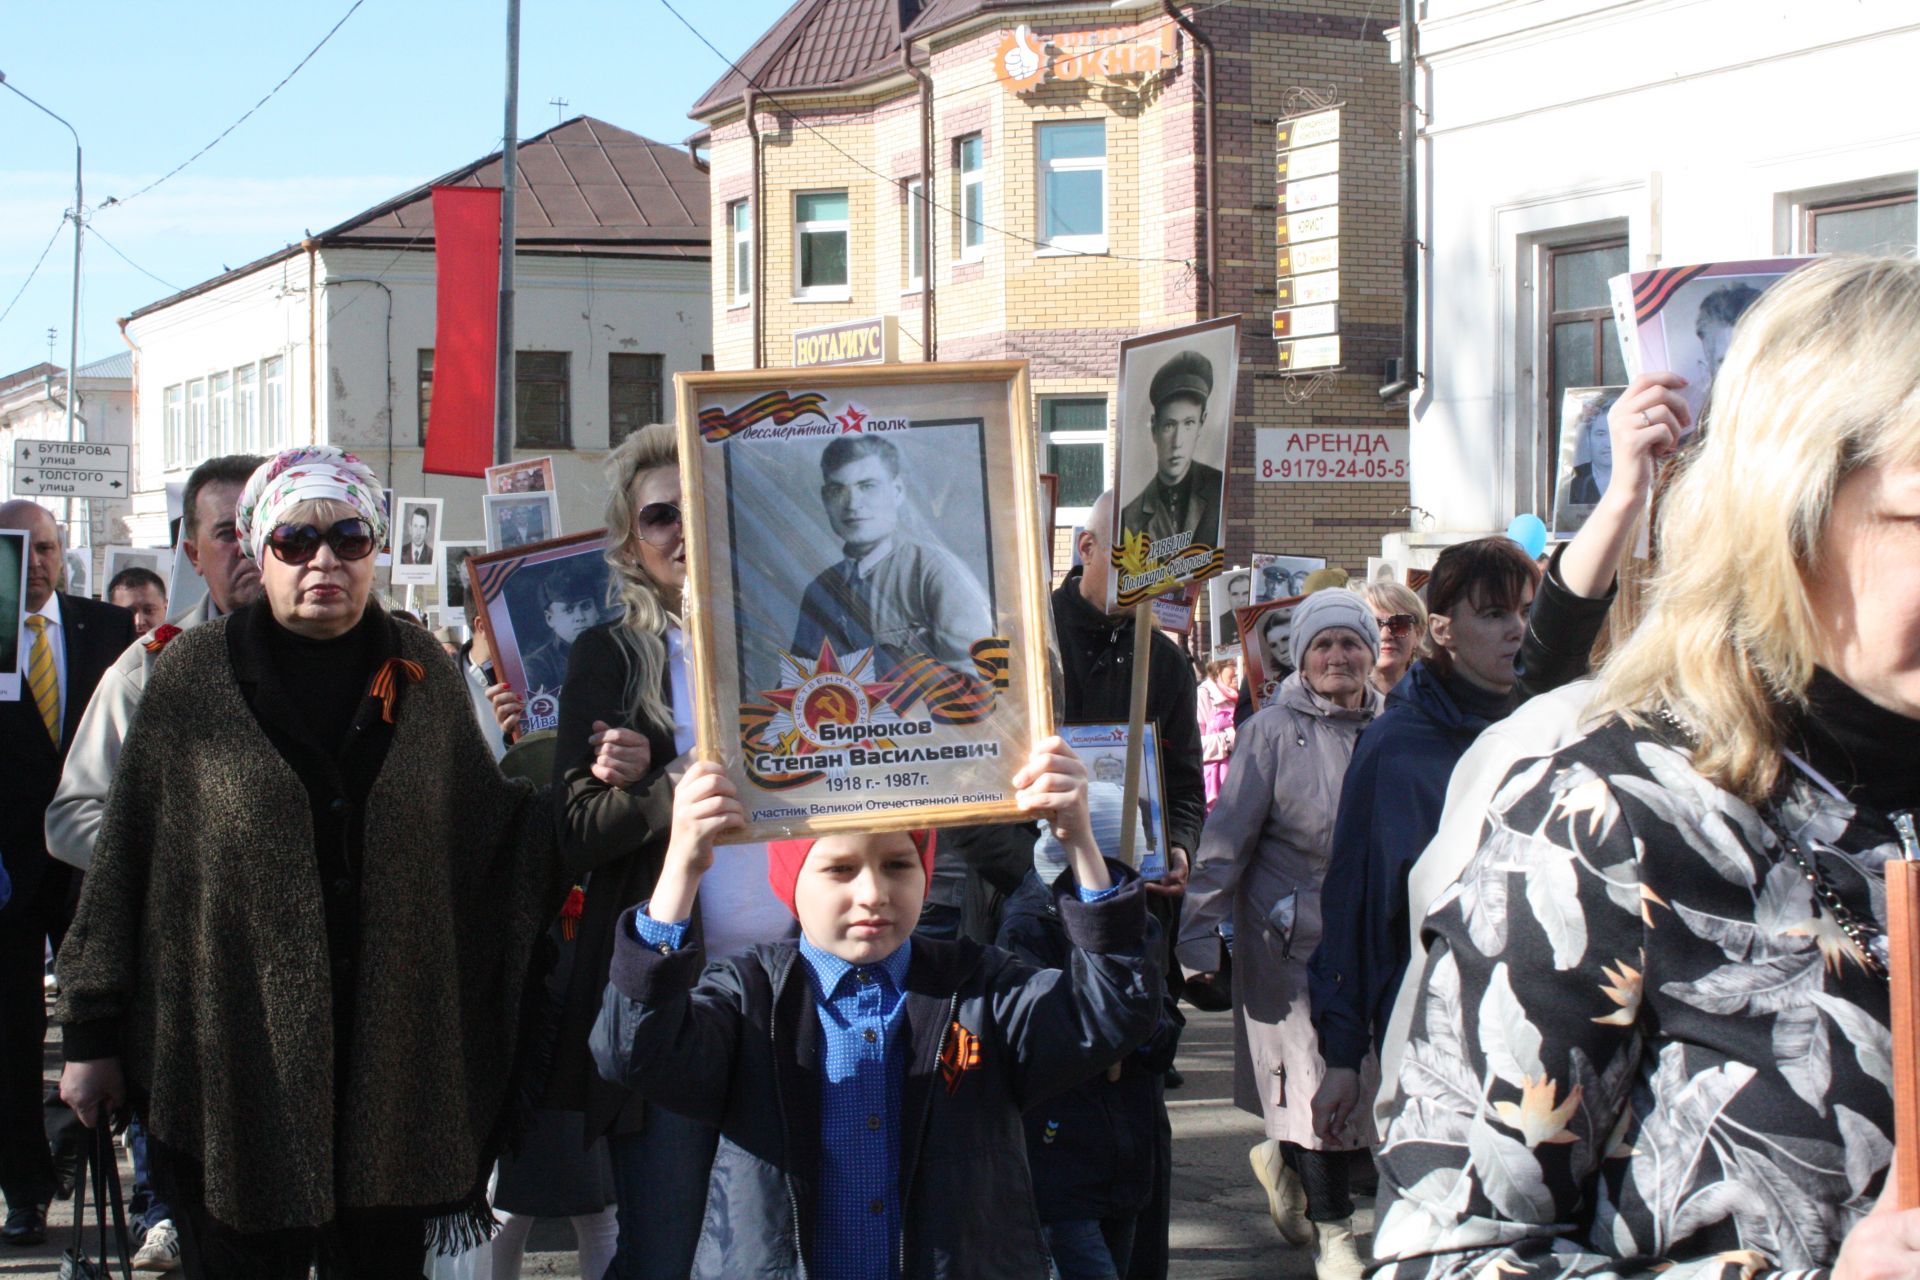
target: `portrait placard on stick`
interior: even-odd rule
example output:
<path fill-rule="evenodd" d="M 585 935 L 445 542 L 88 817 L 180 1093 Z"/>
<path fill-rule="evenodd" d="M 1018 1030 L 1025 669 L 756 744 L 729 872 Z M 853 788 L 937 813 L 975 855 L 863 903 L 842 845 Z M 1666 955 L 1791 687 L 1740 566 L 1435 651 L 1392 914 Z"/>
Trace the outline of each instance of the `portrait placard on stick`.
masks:
<path fill-rule="evenodd" d="M 500 494 L 547 492 L 556 492 L 554 461 L 550 455 L 538 458 L 519 460 L 485 468 L 486 494 Z"/>
<path fill-rule="evenodd" d="M 1225 566 L 1222 538 L 1226 460 L 1234 406 L 1240 316 L 1232 316 L 1125 340 L 1120 347 L 1118 436 L 1112 557 L 1108 604 L 1110 612 L 1219 573 Z"/>
<path fill-rule="evenodd" d="M 1234 611 L 1251 603 L 1252 570 L 1245 567 L 1235 567 L 1217 576 L 1207 584 L 1209 595 L 1209 612 L 1213 618 L 1212 651 L 1216 656 L 1222 656 L 1240 645 L 1239 631 Z"/>
<path fill-rule="evenodd" d="M 1140 830 L 1138 871 L 1144 879 L 1158 879 L 1166 874 L 1166 853 L 1170 841 L 1163 775 L 1155 725 L 1150 722 L 1142 726 L 1143 737 L 1137 805 Z M 1080 756 L 1087 769 L 1091 784 L 1124 788 L 1129 726 L 1121 721 L 1061 726 L 1060 736 Z"/>
<path fill-rule="evenodd" d="M 437 546 L 441 530 L 443 498 L 400 497 L 396 504 L 393 562 L 391 568 L 391 581 L 396 586 L 433 586 L 438 582 L 439 564 Z"/>
<path fill-rule="evenodd" d="M 1007 820 L 1017 816 L 1010 779 L 1052 723 L 1046 645 L 1046 589 L 1037 509 L 1039 490 L 1025 364 L 997 362 L 677 375 L 689 620 L 700 755 L 723 764 L 738 787 L 750 821 L 734 840 Z"/>
<path fill-rule="evenodd" d="M 0 701 L 20 701 L 27 655 L 21 641 L 25 628 L 28 556 L 28 535 L 25 531 L 0 529 Z"/>
<path fill-rule="evenodd" d="M 1622 386 L 1567 388 L 1562 398 L 1552 521 L 1549 527 L 1556 538 L 1570 538 L 1578 532 L 1610 484 L 1613 457 L 1608 412 L 1626 388 Z"/>

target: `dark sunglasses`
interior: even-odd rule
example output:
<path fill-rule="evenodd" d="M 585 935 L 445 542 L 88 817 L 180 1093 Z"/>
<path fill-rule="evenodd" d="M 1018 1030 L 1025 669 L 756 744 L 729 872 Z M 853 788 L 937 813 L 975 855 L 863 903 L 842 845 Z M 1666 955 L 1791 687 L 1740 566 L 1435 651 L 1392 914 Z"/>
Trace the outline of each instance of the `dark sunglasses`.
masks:
<path fill-rule="evenodd" d="M 311 524 L 278 526 L 269 534 L 267 542 L 277 559 L 286 564 L 298 566 L 310 563 L 323 542 L 331 548 L 340 560 L 349 561 L 364 559 L 375 551 L 376 541 L 369 521 L 357 517 L 336 522 L 324 532 Z"/>
<path fill-rule="evenodd" d="M 672 503 L 657 502 L 647 504 L 638 511 L 636 519 L 640 536 L 649 543 L 658 546 L 667 544 L 680 529 L 682 518 L 681 507 Z"/>
<path fill-rule="evenodd" d="M 1403 635 L 1415 630 L 1416 620 L 1412 614 L 1399 613 L 1388 616 L 1381 623 L 1381 630 L 1393 635 Z"/>

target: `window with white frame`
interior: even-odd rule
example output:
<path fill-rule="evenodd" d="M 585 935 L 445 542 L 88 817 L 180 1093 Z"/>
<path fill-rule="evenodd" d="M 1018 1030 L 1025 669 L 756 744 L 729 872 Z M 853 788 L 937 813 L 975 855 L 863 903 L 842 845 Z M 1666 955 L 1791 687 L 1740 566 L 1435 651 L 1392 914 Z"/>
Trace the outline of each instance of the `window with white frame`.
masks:
<path fill-rule="evenodd" d="M 985 180 L 983 137 L 977 133 L 958 138 L 955 143 L 956 205 L 956 256 L 963 261 L 977 260 L 984 254 Z"/>
<path fill-rule="evenodd" d="M 287 447 L 291 442 L 291 426 L 285 356 L 275 356 L 260 361 L 262 393 L 261 404 L 262 452 L 275 451 Z"/>
<path fill-rule="evenodd" d="M 1854 253 L 1874 255 L 1912 254 L 1920 237 L 1915 189 L 1910 188 L 1806 204 L 1803 209 L 1803 246 L 1806 253 Z"/>
<path fill-rule="evenodd" d="M 163 449 L 165 470 L 173 470 L 183 467 L 186 463 L 185 420 L 184 411 L 184 389 L 182 384 L 174 384 L 163 389 Z"/>
<path fill-rule="evenodd" d="M 1040 398 L 1041 448 L 1041 471 L 1059 476 L 1055 525 L 1068 528 L 1084 523 L 1096 498 L 1104 490 L 1109 472 L 1107 399 L 1103 396 L 1053 396 Z"/>
<path fill-rule="evenodd" d="M 1105 123 L 1096 121 L 1039 125 L 1037 131 L 1039 206 L 1038 238 L 1048 249 L 1104 253 L 1107 247 L 1106 208 L 1107 168 Z"/>
<path fill-rule="evenodd" d="M 233 452 L 260 452 L 258 402 L 257 366 L 249 363 L 233 370 Z"/>
<path fill-rule="evenodd" d="M 794 210 L 795 262 L 795 297 L 803 299 L 845 300 L 851 296 L 849 269 L 849 195 L 843 190 L 796 193 Z"/>
<path fill-rule="evenodd" d="M 749 200 L 732 202 L 728 207 L 731 238 L 732 296 L 734 305 L 745 305 L 751 300 L 753 263 L 751 209 Z"/>
<path fill-rule="evenodd" d="M 905 290 L 912 291 L 923 288 L 925 279 L 925 234 L 927 203 L 924 197 L 924 184 L 918 179 L 910 179 L 904 185 L 903 233 L 904 241 L 902 257 L 905 265 Z"/>
<path fill-rule="evenodd" d="M 232 373 L 224 370 L 209 376 L 209 440 L 207 457 L 224 455 L 233 451 L 233 438 L 232 434 L 233 416 Z"/>
<path fill-rule="evenodd" d="M 202 378 L 189 380 L 186 386 L 187 416 L 186 425 L 186 452 L 182 459 L 182 465 L 193 466 L 210 456 L 208 452 L 207 414 L 208 410 L 206 381 Z"/>

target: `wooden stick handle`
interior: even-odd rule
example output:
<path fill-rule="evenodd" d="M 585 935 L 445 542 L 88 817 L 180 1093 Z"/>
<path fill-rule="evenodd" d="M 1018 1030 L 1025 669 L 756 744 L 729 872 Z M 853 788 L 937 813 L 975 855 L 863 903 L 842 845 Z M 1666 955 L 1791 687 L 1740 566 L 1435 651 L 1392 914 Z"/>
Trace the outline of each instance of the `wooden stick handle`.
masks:
<path fill-rule="evenodd" d="M 1119 859 L 1123 864 L 1137 869 L 1139 865 L 1136 840 L 1139 823 L 1139 801 L 1144 742 L 1144 726 L 1148 699 L 1149 677 L 1154 619 L 1151 599 L 1143 599 L 1134 608 L 1131 697 L 1123 793 L 1121 840 Z"/>
<path fill-rule="evenodd" d="M 1895 1122 L 1894 1174 L 1897 1180 L 1897 1206 L 1903 1210 L 1920 1207 L 1920 956 L 1915 956 L 1920 937 L 1920 864 L 1900 858 L 1886 863 L 1886 872 Z"/>

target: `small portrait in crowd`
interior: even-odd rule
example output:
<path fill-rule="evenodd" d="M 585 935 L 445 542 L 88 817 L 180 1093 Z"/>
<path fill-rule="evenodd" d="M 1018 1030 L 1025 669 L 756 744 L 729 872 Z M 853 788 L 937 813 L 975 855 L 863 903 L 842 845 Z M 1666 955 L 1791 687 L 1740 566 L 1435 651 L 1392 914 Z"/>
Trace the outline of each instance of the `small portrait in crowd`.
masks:
<path fill-rule="evenodd" d="M 609 617 L 605 602 L 606 575 L 576 561 L 564 561 L 538 576 L 536 595 L 545 636 L 534 648 L 524 651 L 527 682 L 530 691 L 558 691 L 564 683 L 568 657 L 573 643 L 581 633 Z M 520 632 L 523 646 L 534 636 L 532 630 Z"/>
<path fill-rule="evenodd" d="M 472 555 L 485 551 L 484 541 L 452 541 L 440 543 L 442 572 L 441 602 L 444 609 L 457 612 L 465 607 L 467 589 L 466 562 Z"/>
<path fill-rule="evenodd" d="M 486 492 L 490 494 L 517 494 L 556 491 L 554 461 L 551 456 L 534 459 L 524 459 L 486 468 Z"/>
<path fill-rule="evenodd" d="M 1256 554 L 1253 558 L 1253 585 L 1249 603 L 1259 603 L 1305 594 L 1308 575 L 1325 567 L 1325 558 Z"/>
<path fill-rule="evenodd" d="M 488 549 L 494 551 L 516 548 L 550 540 L 560 535 L 557 496 L 548 490 L 534 493 L 488 494 L 483 497 Z"/>
<path fill-rule="evenodd" d="M 1696 428 L 1702 426 L 1713 380 L 1718 373 L 1740 319 L 1770 286 L 1813 259 L 1804 256 L 1667 267 L 1611 279 L 1617 315 L 1634 315 L 1632 345 L 1637 348 L 1634 366 L 1621 365 L 1621 373 L 1671 371 L 1689 380 L 1682 392 Z"/>
<path fill-rule="evenodd" d="M 598 531 L 558 540 L 533 550 L 469 551 L 461 567 L 470 568 L 481 593 L 477 612 L 483 617 L 499 678 L 527 697 L 527 710 L 521 726 L 526 732 L 555 727 L 570 649 L 581 633 L 616 614 L 608 602 L 610 570 L 603 555 L 605 537 Z"/>
<path fill-rule="evenodd" d="M 438 581 L 439 566 L 437 545 L 442 521 L 442 498 L 403 497 L 396 500 L 397 528 L 393 535 L 396 544 L 391 579 L 394 585 L 431 586 Z"/>
<path fill-rule="evenodd" d="M 1209 606 L 1214 618 L 1213 651 L 1218 654 L 1240 645 L 1240 639 L 1234 611 L 1251 603 L 1253 570 L 1241 567 L 1232 569 L 1214 578 L 1209 584 Z"/>
<path fill-rule="evenodd" d="M 173 557 L 172 550 L 146 547 L 110 546 L 105 549 L 104 580 L 111 583 L 124 570 L 137 567 L 149 571 L 164 584 L 168 583 Z M 69 590 L 69 594 L 78 594 Z"/>
<path fill-rule="evenodd" d="M 68 594 L 84 597 L 91 596 L 91 547 L 69 547 L 63 553 L 63 584 L 61 589 Z"/>
<path fill-rule="evenodd" d="M 0 700 L 18 700 L 21 688 L 19 639 L 24 627 L 28 538 L 25 531 L 0 528 Z"/>
<path fill-rule="evenodd" d="M 1606 491 L 1612 475 L 1613 453 L 1608 412 L 1626 389 L 1622 386 L 1567 389 L 1562 398 L 1552 530 L 1561 537 L 1570 537 L 1582 527 L 1592 509 Z"/>
<path fill-rule="evenodd" d="M 1297 597 L 1265 602 L 1239 610 L 1236 618 L 1243 645 L 1244 679 L 1249 687 L 1249 695 L 1256 708 L 1267 704 L 1276 694 L 1280 685 L 1294 669 L 1291 660 L 1291 625 L 1293 610 L 1303 597 Z"/>

